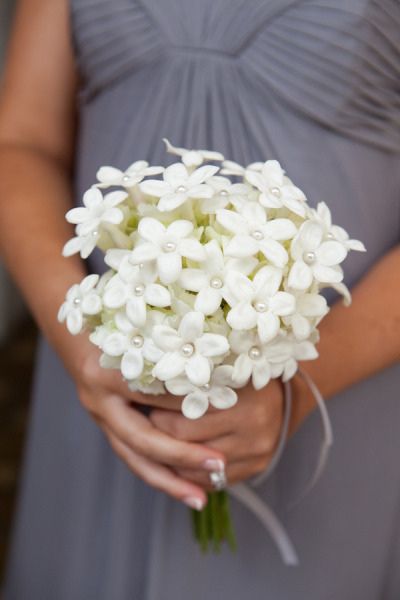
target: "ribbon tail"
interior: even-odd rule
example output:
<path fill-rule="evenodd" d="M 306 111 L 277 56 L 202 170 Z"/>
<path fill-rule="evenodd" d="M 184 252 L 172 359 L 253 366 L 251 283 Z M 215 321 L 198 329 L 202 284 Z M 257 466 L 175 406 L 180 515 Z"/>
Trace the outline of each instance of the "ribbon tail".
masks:
<path fill-rule="evenodd" d="M 226 489 L 240 501 L 259 519 L 273 539 L 280 553 L 282 559 L 285 564 L 289 566 L 298 566 L 299 560 L 296 551 L 285 529 L 269 506 L 259 498 L 255 492 L 246 484 L 242 483 L 238 483 Z"/>
<path fill-rule="evenodd" d="M 313 395 L 320 413 L 323 431 L 323 438 L 316 466 L 313 474 L 310 480 L 303 490 L 299 497 L 290 504 L 290 508 L 296 505 L 310 492 L 317 482 L 325 468 L 331 447 L 333 443 L 333 435 L 331 423 L 325 402 L 319 390 L 310 376 L 299 368 L 298 373 L 308 385 Z"/>

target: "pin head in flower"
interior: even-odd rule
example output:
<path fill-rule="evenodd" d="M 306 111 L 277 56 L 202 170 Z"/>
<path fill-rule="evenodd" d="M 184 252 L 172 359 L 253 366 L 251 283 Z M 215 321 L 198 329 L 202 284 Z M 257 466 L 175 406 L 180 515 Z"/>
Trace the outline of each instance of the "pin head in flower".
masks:
<path fill-rule="evenodd" d="M 79 254 L 86 259 L 97 246 L 105 253 L 105 263 L 109 269 L 101 278 L 93 273 L 69 290 L 57 317 L 74 335 L 85 329 L 90 332 L 90 341 L 101 349 L 101 366 L 119 369 L 131 389 L 158 394 L 166 391 L 182 397 L 182 413 L 192 419 L 201 417 L 210 405 L 219 409 L 229 409 L 238 399 L 237 388 L 250 384 L 260 390 L 273 378 L 290 379 L 297 370 L 298 362 L 317 358 L 318 324 L 330 309 L 320 290 L 331 286 L 350 303 L 350 294 L 344 283 L 343 263 L 351 250 L 364 251 L 363 243 L 351 238 L 343 228 L 334 224 L 328 207 L 323 201 L 310 208 L 305 194 L 293 183 L 277 160 L 272 159 L 243 166 L 227 159 L 217 150 L 196 150 L 175 146 L 165 139 L 167 150 L 178 159 L 168 167 L 150 165 L 148 161 L 137 158 L 130 165 L 106 166 L 98 170 L 96 183 L 84 194 L 83 206 L 69 210 L 66 218 L 75 228 L 75 235 L 64 247 L 64 255 Z"/>

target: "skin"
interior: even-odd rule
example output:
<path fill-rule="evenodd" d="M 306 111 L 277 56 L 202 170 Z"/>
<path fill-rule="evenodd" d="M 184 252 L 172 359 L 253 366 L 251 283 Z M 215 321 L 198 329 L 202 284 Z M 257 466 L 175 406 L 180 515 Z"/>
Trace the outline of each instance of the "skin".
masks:
<path fill-rule="evenodd" d="M 42 331 L 59 356 L 75 382 L 82 405 L 101 427 L 115 452 L 135 474 L 154 487 L 177 499 L 189 502 L 194 498 L 204 505 L 207 491 L 211 489 L 204 461 L 208 458 L 224 460 L 229 484 L 244 480 L 266 469 L 276 446 L 282 421 L 282 385 L 275 380 L 258 393 L 249 386 L 240 391 L 238 404 L 226 411 L 212 409 L 198 421 L 187 420 L 180 412 L 181 399 L 169 395 L 157 397 L 132 393 L 116 371 L 101 369 L 98 364 L 99 351 L 89 342 L 86 333 L 73 337 L 55 319 L 66 289 L 86 275 L 85 266 L 79 258 L 64 259 L 61 255 L 61 247 L 74 233 L 63 217 L 73 204 L 71 178 L 76 128 L 75 100 L 77 81 L 70 40 L 66 0 L 20 0 L 9 52 L 6 74 L 0 98 L 0 250 Z M 400 281 L 391 276 L 400 269 L 400 250 L 397 246 L 376 264 L 353 290 L 353 305 L 346 310 L 341 304 L 336 304 L 321 325 L 320 358 L 302 366 L 312 377 L 326 398 L 394 363 L 400 356 Z M 289 433 L 294 433 L 314 407 L 310 393 L 300 378 L 295 376 L 293 380 L 295 404 Z M 141 402 L 154 407 L 148 418 L 136 409 Z M 368 330 L 369 344 L 365 344 L 365 330 Z"/>

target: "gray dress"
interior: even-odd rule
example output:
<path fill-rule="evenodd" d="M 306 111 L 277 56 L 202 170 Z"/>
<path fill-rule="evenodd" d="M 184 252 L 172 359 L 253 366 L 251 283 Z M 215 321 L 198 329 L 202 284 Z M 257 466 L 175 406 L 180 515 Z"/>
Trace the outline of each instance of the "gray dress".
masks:
<path fill-rule="evenodd" d="M 400 3 L 395 0 L 72 0 L 71 11 L 74 49 L 82 80 L 78 101 L 80 117 L 76 170 L 76 199 L 93 181 L 99 164 L 123 166 L 143 157 L 156 164 L 166 160 L 161 138 L 166 135 L 175 145 L 220 150 L 227 158 L 243 163 L 276 157 L 313 203 L 323 199 L 331 206 L 334 219 L 366 244 L 368 253 L 352 255 L 346 263 L 346 281 L 351 287 L 376 261 L 399 242 L 400 218 L 400 84 Z M 400 365 L 395 365 L 328 400 L 336 440 L 326 470 L 313 491 L 295 508 L 289 506 L 310 478 L 321 435 L 317 412 L 312 414 L 289 442 L 274 475 L 258 486 L 257 493 L 272 506 L 287 529 L 300 557 L 299 567 L 286 567 L 259 521 L 234 497 L 231 502 L 239 543 L 238 553 L 202 556 L 193 541 L 187 507 L 142 483 L 113 453 L 103 435 L 81 406 L 72 383 L 53 351 L 42 341 L 38 351 L 34 396 L 17 512 L 3 600 L 218 600 L 398 600 L 400 596 Z M 90 268 L 101 269 L 101 262 L 95 257 Z"/>

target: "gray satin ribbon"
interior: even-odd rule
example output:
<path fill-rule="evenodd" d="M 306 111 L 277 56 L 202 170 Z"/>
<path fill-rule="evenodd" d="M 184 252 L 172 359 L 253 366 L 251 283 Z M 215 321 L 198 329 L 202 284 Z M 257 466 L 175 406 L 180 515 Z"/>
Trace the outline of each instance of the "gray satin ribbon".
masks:
<path fill-rule="evenodd" d="M 272 538 L 276 545 L 284 563 L 289 566 L 297 566 L 299 562 L 298 556 L 289 536 L 277 517 L 268 505 L 253 490 L 250 486 L 256 486 L 265 481 L 275 469 L 282 455 L 286 442 L 292 407 L 292 390 L 289 382 L 284 382 L 284 400 L 285 406 L 284 417 L 279 440 L 275 453 L 266 470 L 254 478 L 250 479 L 248 483 L 240 483 L 226 487 L 227 491 L 249 509 L 260 521 Z M 325 467 L 330 448 L 333 442 L 332 428 L 324 400 L 317 387 L 308 374 L 300 370 L 299 374 L 307 383 L 314 397 L 321 416 L 323 431 L 323 438 L 315 470 L 310 480 L 299 497 L 292 505 L 301 501 L 310 491 L 317 482 Z"/>

